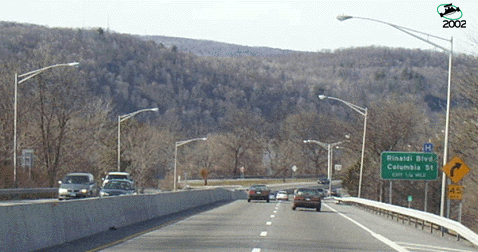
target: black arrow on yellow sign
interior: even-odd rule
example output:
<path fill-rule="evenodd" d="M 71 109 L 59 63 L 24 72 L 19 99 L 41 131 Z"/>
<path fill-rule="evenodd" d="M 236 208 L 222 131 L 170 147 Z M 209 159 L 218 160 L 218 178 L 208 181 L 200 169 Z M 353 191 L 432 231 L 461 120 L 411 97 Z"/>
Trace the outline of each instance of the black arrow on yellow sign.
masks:
<path fill-rule="evenodd" d="M 469 172 L 470 172 L 470 168 L 466 165 L 462 159 L 457 156 L 456 156 L 452 158 L 452 160 L 445 165 L 443 166 L 442 171 L 451 179 L 453 183 L 459 183 L 460 180 Z"/>
<path fill-rule="evenodd" d="M 455 164 L 452 168 L 451 166 L 450 172 L 450 176 L 453 177 L 454 177 L 454 171 L 460 168 L 461 167 L 461 163 L 455 163 Z"/>

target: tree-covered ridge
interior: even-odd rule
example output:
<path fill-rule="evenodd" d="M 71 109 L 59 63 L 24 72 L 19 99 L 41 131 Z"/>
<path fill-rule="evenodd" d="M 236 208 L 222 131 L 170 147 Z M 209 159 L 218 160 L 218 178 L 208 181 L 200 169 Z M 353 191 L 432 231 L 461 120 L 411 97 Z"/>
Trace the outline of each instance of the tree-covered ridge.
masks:
<path fill-rule="evenodd" d="M 224 43 L 208 40 L 200 40 L 183 38 L 160 36 L 152 36 L 146 35 L 137 37 L 144 40 L 151 40 L 159 44 L 161 44 L 167 47 L 176 47 L 177 50 L 187 53 L 191 53 L 200 56 L 227 57 L 254 56 L 259 57 L 274 55 L 282 55 L 290 53 L 294 51 L 263 47 L 253 47 Z"/>
<path fill-rule="evenodd" d="M 73 60 L 81 62 L 84 69 L 89 72 L 87 82 L 92 93 L 113 99 L 117 110 L 125 112 L 139 108 L 158 105 L 163 112 L 174 111 L 185 122 L 194 122 L 198 120 L 217 122 L 229 106 L 253 108 L 267 117 L 281 109 L 296 110 L 309 110 L 316 107 L 315 95 L 321 93 L 346 98 L 363 105 L 377 98 L 392 94 L 413 94 L 421 99 L 423 107 L 437 112 L 442 109 L 436 101 L 445 97 L 446 83 L 447 57 L 442 53 L 427 51 L 374 47 L 345 49 L 328 52 L 307 53 L 295 52 L 279 55 L 273 50 L 270 55 L 234 57 L 201 57 L 183 52 L 174 46 L 168 47 L 125 34 L 108 33 L 100 29 L 94 30 L 51 29 L 39 26 L 7 23 L 2 23 L 1 30 L 2 58 L 27 56 L 31 49 L 48 46 L 52 52 L 64 55 Z M 457 57 L 454 65 L 466 64 Z"/>

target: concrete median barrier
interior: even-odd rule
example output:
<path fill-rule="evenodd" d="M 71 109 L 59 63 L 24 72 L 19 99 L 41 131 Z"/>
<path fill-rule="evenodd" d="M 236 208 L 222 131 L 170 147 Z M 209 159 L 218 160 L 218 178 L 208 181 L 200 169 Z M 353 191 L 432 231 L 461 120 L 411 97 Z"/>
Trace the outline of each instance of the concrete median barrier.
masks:
<path fill-rule="evenodd" d="M 246 198 L 245 191 L 231 191 L 219 188 L 211 190 L 199 190 L 113 197 L 84 199 L 80 200 L 60 201 L 52 203 L 37 203 L 0 206 L 0 251 L 32 251 L 64 243 L 105 231 L 113 227 L 117 228 L 197 207 L 223 201 L 228 201 Z"/>

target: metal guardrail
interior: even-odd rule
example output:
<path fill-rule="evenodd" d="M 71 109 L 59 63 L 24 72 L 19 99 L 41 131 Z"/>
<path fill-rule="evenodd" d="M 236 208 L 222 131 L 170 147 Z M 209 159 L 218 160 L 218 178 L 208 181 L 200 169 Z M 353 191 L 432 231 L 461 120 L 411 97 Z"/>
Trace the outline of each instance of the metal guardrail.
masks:
<path fill-rule="evenodd" d="M 441 230 L 443 236 L 445 232 L 456 236 L 459 241 L 460 237 L 461 237 L 478 247 L 478 235 L 467 227 L 456 221 L 430 213 L 417 210 L 389 204 L 360 198 L 350 197 L 345 197 L 341 198 L 337 197 L 334 199 L 338 202 L 354 203 L 368 208 L 378 213 L 387 215 L 392 217 L 392 219 L 396 216 L 398 222 L 401 218 L 403 223 L 407 218 L 410 224 L 414 220 L 416 228 L 419 223 L 423 230 L 425 226 L 430 226 L 430 233 L 434 230 Z"/>
<path fill-rule="evenodd" d="M 0 189 L 0 195 L 13 195 L 26 194 L 45 193 L 54 193 L 58 192 L 58 188 L 17 188 L 15 189 Z"/>

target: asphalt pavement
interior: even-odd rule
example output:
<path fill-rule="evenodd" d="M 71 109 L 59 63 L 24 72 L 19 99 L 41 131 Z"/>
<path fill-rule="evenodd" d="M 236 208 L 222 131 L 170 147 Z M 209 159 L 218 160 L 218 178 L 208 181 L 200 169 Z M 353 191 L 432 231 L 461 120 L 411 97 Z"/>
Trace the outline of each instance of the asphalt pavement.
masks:
<path fill-rule="evenodd" d="M 238 200 L 228 204 L 196 214 L 157 229 L 132 237 L 126 237 L 114 244 L 106 245 L 97 249 L 101 251 L 226 251 L 230 252 L 241 251 L 376 251 L 478 251 L 466 241 L 457 241 L 450 237 L 442 237 L 371 213 L 350 205 L 336 205 L 333 201 L 323 202 L 322 211 L 318 212 L 313 209 L 303 209 L 291 210 L 291 201 L 277 202 L 253 201 L 249 203 L 245 200 Z"/>

